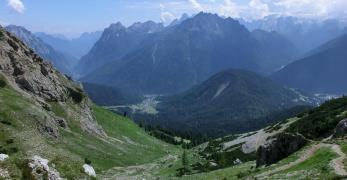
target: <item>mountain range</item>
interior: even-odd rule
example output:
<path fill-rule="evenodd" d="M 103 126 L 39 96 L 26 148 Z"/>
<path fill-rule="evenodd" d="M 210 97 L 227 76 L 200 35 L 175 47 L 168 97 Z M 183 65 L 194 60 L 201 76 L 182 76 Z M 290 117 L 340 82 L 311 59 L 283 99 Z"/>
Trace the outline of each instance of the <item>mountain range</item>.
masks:
<path fill-rule="evenodd" d="M 259 29 L 267 31 L 275 31 L 283 36 L 289 40 L 300 50 L 303 55 L 308 52 L 333 39 L 343 34 L 347 25 L 346 23 L 337 19 L 315 20 L 309 19 L 290 16 L 285 16 L 271 15 L 262 19 L 256 20 L 247 21 L 242 19 L 239 19 L 241 23 L 245 25 L 248 29 L 253 30 Z"/>
<path fill-rule="evenodd" d="M 230 68 L 242 68 L 266 74 L 270 73 L 289 63 L 298 55 L 298 51 L 292 43 L 277 33 L 273 32 L 258 31 L 250 32 L 236 20 L 229 18 L 223 18 L 214 14 L 204 13 L 200 13 L 195 16 L 187 19 L 177 25 L 168 27 L 163 30 L 153 34 L 141 43 L 137 43 L 137 47 L 132 46 L 126 50 L 123 49 L 133 44 L 130 40 L 126 39 L 128 43 L 113 37 L 122 37 L 119 32 L 125 32 L 125 28 L 119 24 L 106 29 L 103 36 L 87 56 L 89 58 L 82 58 L 79 68 L 88 69 L 98 67 L 92 72 L 81 78 L 81 81 L 117 87 L 126 90 L 146 94 L 161 94 L 174 93 L 186 90 L 196 84 L 205 80 L 210 76 L 222 70 Z M 105 57 L 100 59 L 99 55 Z M 276 47 L 276 51 L 271 50 Z M 122 54 L 117 53 L 119 50 Z"/>
<path fill-rule="evenodd" d="M 340 95 L 347 93 L 347 82 L 345 77 L 347 77 L 347 73 L 345 69 L 347 66 L 347 54 L 346 50 L 347 44 L 347 34 L 339 37 L 324 44 L 318 48 L 312 51 L 305 57 L 288 65 L 279 71 L 275 73 L 271 76 L 274 80 L 286 86 L 303 90 L 307 92 L 315 93 L 336 94 Z"/>
<path fill-rule="evenodd" d="M 78 60 L 72 56 L 69 55 L 58 51 L 56 50 L 29 31 L 23 27 L 20 26 L 10 25 L 6 27 L 7 28 L 5 29 L 14 34 L 20 39 L 23 41 L 38 54 L 46 60 L 50 62 L 58 69 L 63 73 L 71 75 L 73 71 L 71 71 L 73 66 Z"/>
<path fill-rule="evenodd" d="M 34 33 L 35 35 L 58 51 L 63 52 L 69 54 L 78 59 L 87 54 L 94 45 L 97 40 L 101 37 L 102 31 L 96 31 L 94 32 L 88 32 L 84 33 L 78 37 L 77 38 L 69 39 L 62 35 L 53 35 L 41 32 L 38 32 Z"/>

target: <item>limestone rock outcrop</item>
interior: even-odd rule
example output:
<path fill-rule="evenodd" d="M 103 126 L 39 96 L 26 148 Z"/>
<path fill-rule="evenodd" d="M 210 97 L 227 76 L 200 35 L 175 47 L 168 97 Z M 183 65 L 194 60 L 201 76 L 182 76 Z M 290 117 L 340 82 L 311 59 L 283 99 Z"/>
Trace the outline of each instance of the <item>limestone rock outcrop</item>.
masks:
<path fill-rule="evenodd" d="M 91 103 L 89 99 L 82 90 L 80 86 L 58 71 L 47 61 L 36 54 L 33 50 L 26 46 L 23 42 L 1 27 L 0 28 L 1 37 L 0 42 L 0 75 L 4 77 L 9 85 L 17 91 L 35 101 L 43 110 L 49 112 L 53 110 L 50 106 L 50 102 L 54 102 L 67 105 L 68 104 L 74 104 L 75 108 L 70 110 L 70 113 L 74 121 L 78 121 L 82 129 L 90 133 L 96 134 L 102 137 L 106 136 L 104 131 L 96 122 L 91 109 Z M 39 122 L 38 129 L 42 132 L 50 136 L 55 137 L 59 137 L 58 127 L 64 127 L 68 126 L 67 121 L 57 120 L 55 116 L 51 112 L 52 116 L 47 116 L 45 121 Z"/>
<path fill-rule="evenodd" d="M 257 158 L 256 163 L 257 167 L 263 165 L 267 166 L 275 163 L 287 157 L 301 148 L 306 145 L 308 141 L 304 137 L 300 135 L 296 135 L 288 133 L 281 133 L 274 136 L 269 139 L 265 145 L 259 147 L 257 151 Z"/>
<path fill-rule="evenodd" d="M 334 133 L 333 137 L 336 138 L 343 137 L 347 135 L 347 119 L 344 119 L 340 121 L 336 127 Z"/>

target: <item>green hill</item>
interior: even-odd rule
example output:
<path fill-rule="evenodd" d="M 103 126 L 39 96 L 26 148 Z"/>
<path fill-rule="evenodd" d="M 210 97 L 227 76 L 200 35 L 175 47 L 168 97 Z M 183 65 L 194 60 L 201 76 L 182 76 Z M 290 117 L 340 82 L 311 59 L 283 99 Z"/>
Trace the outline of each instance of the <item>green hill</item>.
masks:
<path fill-rule="evenodd" d="M 293 108 L 297 106 L 315 106 L 315 101 L 311 98 L 293 90 L 285 88 L 258 74 L 244 70 L 230 69 L 216 74 L 207 80 L 184 92 L 175 95 L 162 97 L 159 101 L 161 101 L 157 106 L 157 114 L 145 116 L 140 114 L 135 119 L 140 122 L 144 121 L 153 126 L 158 125 L 170 131 L 202 138 L 204 134 L 209 137 L 218 137 L 233 133 L 239 133 L 251 131 L 258 129 L 277 121 L 293 116 L 300 111 L 300 108 Z"/>

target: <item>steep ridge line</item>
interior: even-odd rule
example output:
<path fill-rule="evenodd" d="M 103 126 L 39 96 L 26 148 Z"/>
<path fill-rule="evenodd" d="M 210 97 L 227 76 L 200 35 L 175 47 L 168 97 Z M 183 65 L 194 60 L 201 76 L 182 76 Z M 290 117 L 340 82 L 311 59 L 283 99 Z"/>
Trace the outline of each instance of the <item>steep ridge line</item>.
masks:
<path fill-rule="evenodd" d="M 333 168 L 336 174 L 342 176 L 347 176 L 347 172 L 344 166 L 343 161 L 346 157 L 346 154 L 342 152 L 342 151 L 339 145 L 335 144 L 330 144 L 320 143 L 310 147 L 310 148 L 306 150 L 301 154 L 300 158 L 288 164 L 279 167 L 273 170 L 268 171 L 263 173 L 256 176 L 258 178 L 262 177 L 266 177 L 281 171 L 283 171 L 295 166 L 307 160 L 313 156 L 317 150 L 318 150 L 323 147 L 328 147 L 339 156 L 339 157 L 332 160 L 329 165 Z"/>

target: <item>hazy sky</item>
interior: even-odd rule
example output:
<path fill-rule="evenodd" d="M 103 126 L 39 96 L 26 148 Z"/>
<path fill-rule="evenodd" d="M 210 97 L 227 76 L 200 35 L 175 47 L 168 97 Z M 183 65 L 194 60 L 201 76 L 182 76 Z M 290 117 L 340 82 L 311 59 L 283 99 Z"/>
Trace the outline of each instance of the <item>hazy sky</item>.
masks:
<path fill-rule="evenodd" d="M 0 0 L 0 24 L 4 25 L 11 24 L 21 25 L 34 32 L 41 31 L 51 33 L 60 33 L 71 37 L 87 31 L 102 30 L 110 24 L 119 21 L 128 26 L 134 22 L 150 20 L 167 23 L 180 16 L 184 13 L 190 14 L 195 14 L 201 11 L 217 13 L 222 16 L 235 17 L 242 17 L 248 19 L 258 19 L 268 15 L 275 14 L 289 15 L 323 19 L 323 18 L 340 17 L 347 18 L 347 0 Z"/>

